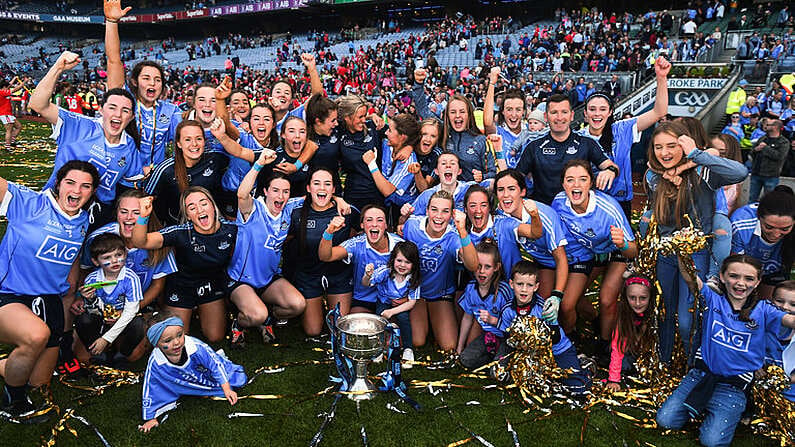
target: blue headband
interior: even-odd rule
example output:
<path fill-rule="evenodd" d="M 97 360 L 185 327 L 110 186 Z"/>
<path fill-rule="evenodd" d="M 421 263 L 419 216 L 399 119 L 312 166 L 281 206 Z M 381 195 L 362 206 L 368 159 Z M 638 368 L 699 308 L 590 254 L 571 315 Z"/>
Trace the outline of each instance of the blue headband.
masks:
<path fill-rule="evenodd" d="M 163 321 L 153 324 L 147 331 L 147 337 L 150 342 L 155 347 L 165 329 L 169 326 L 177 326 L 182 327 L 184 326 L 182 321 L 179 317 L 172 316 Z"/>

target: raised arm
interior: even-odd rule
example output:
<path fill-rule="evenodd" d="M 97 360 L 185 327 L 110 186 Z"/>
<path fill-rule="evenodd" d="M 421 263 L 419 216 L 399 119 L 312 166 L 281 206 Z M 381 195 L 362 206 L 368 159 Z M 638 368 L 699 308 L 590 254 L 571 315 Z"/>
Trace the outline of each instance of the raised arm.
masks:
<path fill-rule="evenodd" d="M 379 191 L 385 198 L 396 191 L 397 187 L 390 182 L 385 177 L 379 168 L 376 162 L 376 153 L 374 149 L 363 153 L 362 159 L 367 166 Z"/>
<path fill-rule="evenodd" d="M 418 115 L 422 118 L 436 118 L 436 116 L 430 111 L 427 98 L 424 91 L 423 83 L 427 76 L 425 69 L 418 69 L 414 71 L 414 85 L 409 93 L 415 104 Z"/>
<path fill-rule="evenodd" d="M 43 78 L 38 83 L 29 101 L 30 108 L 41 115 L 48 123 L 53 124 L 57 123 L 59 111 L 58 106 L 50 102 L 50 98 L 54 90 L 56 82 L 62 73 L 75 67 L 80 63 L 80 59 L 78 55 L 69 51 L 65 51 L 59 57 Z"/>
<path fill-rule="evenodd" d="M 120 4 L 120 0 L 104 0 L 105 32 L 105 52 L 107 60 L 107 85 L 108 89 L 117 88 L 122 88 L 125 83 L 125 75 L 124 66 L 121 60 L 121 48 L 118 27 L 119 20 L 127 14 L 132 8 L 130 7 L 122 8 Z"/>
<path fill-rule="evenodd" d="M 242 180 L 237 191 L 238 207 L 240 213 L 244 221 L 248 219 L 253 210 L 253 199 L 251 193 L 255 186 L 257 177 L 261 169 L 266 165 L 271 163 L 276 159 L 276 155 L 274 151 L 269 149 L 264 149 L 260 155 L 259 159 L 253 164 L 251 168 Z"/>
<path fill-rule="evenodd" d="M 227 100 L 231 94 L 232 86 L 231 78 L 227 75 L 222 82 L 217 86 L 215 91 L 216 105 L 216 114 L 217 118 L 223 121 L 226 133 L 231 140 L 237 141 L 240 136 L 240 131 L 232 124 L 227 107 Z"/>
<path fill-rule="evenodd" d="M 656 91 L 655 104 L 653 109 L 640 115 L 637 120 L 637 130 L 641 132 L 651 127 L 661 118 L 668 113 L 668 101 L 667 76 L 671 68 L 671 64 L 665 57 L 659 56 L 655 63 Z"/>
<path fill-rule="evenodd" d="M 472 243 L 466 228 L 466 214 L 459 210 L 454 210 L 454 223 L 461 239 L 461 255 L 465 268 L 472 272 L 476 272 L 478 267 L 477 253 Z"/>
<path fill-rule="evenodd" d="M 132 235 L 132 242 L 135 247 L 150 250 L 154 250 L 163 247 L 164 240 L 162 234 L 158 232 L 147 232 L 148 224 L 148 219 L 152 212 L 152 202 L 153 198 L 150 196 L 139 198 L 140 208 L 140 214 L 134 227 Z"/>
<path fill-rule="evenodd" d="M 543 236 L 543 224 L 540 217 L 535 201 L 531 199 L 524 199 L 524 207 L 531 217 L 531 224 L 520 224 L 517 229 L 517 233 L 521 236 L 531 239 L 537 239 Z"/>
<path fill-rule="evenodd" d="M 496 66 L 491 68 L 489 75 L 489 83 L 484 101 L 483 112 L 483 124 L 486 135 L 494 134 L 496 131 L 496 127 L 494 117 L 495 87 L 500 75 L 500 68 Z"/>
<path fill-rule="evenodd" d="M 306 68 L 310 78 L 311 92 L 312 95 L 319 94 L 323 95 L 325 93 L 322 82 L 320 78 L 317 70 L 315 56 L 310 53 L 301 53 L 301 59 Z"/>
<path fill-rule="evenodd" d="M 253 150 L 243 147 L 236 141 L 229 137 L 226 131 L 226 126 L 224 121 L 220 118 L 216 117 L 210 127 L 211 132 L 222 145 L 227 153 L 235 157 L 251 162 L 255 161 L 255 154 Z"/>

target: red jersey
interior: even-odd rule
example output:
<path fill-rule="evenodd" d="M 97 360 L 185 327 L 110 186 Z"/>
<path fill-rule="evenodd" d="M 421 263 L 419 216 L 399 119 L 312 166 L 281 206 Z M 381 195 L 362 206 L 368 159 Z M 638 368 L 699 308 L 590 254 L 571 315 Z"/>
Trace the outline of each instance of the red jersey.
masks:
<path fill-rule="evenodd" d="M 10 89 L 2 89 L 0 92 L 0 116 L 9 115 L 13 115 L 11 104 L 11 99 L 12 93 Z"/>
<path fill-rule="evenodd" d="M 77 95 L 72 95 L 68 96 L 65 96 L 64 99 L 69 111 L 72 112 L 82 114 L 83 112 L 83 102 L 82 98 Z"/>

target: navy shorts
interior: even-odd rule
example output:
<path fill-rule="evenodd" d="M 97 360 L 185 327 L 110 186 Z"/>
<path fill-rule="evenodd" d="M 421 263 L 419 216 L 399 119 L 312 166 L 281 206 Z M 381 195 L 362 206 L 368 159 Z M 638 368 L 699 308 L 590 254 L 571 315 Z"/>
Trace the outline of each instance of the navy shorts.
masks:
<path fill-rule="evenodd" d="M 40 295 L 36 296 L 8 294 L 2 293 L 0 296 L 0 307 L 14 303 L 19 303 L 24 305 L 29 308 L 32 312 L 45 322 L 51 333 L 46 345 L 47 348 L 59 346 L 64 329 L 65 322 L 63 302 L 59 295 Z"/>
<path fill-rule="evenodd" d="M 196 283 L 185 283 L 166 280 L 164 296 L 165 296 L 164 302 L 167 306 L 190 309 L 193 309 L 201 305 L 223 299 L 228 295 L 227 278 L 218 278 Z"/>
<path fill-rule="evenodd" d="M 351 306 L 351 308 L 358 307 L 362 307 L 368 309 L 370 312 L 375 313 L 376 311 L 376 302 L 374 301 L 372 302 L 364 301 L 356 299 L 352 299 Z"/>
<path fill-rule="evenodd" d="M 424 297 L 422 298 L 427 302 L 443 302 L 441 301 L 454 302 L 455 297 L 454 293 L 449 293 L 451 294 L 446 294 L 441 296 L 432 298 Z"/>
<path fill-rule="evenodd" d="M 293 278 L 293 286 L 306 298 L 313 298 L 320 297 L 324 295 L 336 295 L 352 293 L 353 287 L 353 278 L 350 270 L 333 275 L 318 275 L 296 272 Z"/>

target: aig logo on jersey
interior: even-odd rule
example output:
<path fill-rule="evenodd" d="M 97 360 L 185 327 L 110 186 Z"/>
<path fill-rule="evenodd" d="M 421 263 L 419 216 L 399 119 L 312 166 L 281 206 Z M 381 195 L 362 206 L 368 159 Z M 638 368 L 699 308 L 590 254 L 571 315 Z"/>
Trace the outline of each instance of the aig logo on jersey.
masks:
<path fill-rule="evenodd" d="M 39 259 L 49 262 L 65 265 L 71 265 L 76 257 L 80 250 L 81 244 L 67 240 L 48 235 L 42 243 L 37 251 L 35 256 Z"/>
<path fill-rule="evenodd" d="M 714 321 L 711 330 L 711 336 L 712 340 L 721 345 L 730 349 L 741 352 L 748 352 L 749 344 L 750 346 L 751 333 L 738 331 L 727 327 L 722 323 L 718 321 Z"/>

